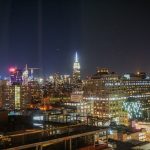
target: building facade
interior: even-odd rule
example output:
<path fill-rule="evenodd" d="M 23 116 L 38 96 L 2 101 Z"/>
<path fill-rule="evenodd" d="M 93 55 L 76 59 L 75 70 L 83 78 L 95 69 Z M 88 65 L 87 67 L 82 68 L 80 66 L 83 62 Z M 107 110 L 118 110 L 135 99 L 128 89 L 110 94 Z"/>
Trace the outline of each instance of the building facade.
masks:
<path fill-rule="evenodd" d="M 36 104 L 41 102 L 42 96 L 41 88 L 37 81 L 28 82 L 28 85 L 22 85 L 12 84 L 8 84 L 8 81 L 0 85 L 1 98 L 2 104 L 2 108 L 8 110 L 17 110 L 29 108 L 31 104 Z"/>
<path fill-rule="evenodd" d="M 127 124 L 129 118 L 133 117 L 128 113 L 130 110 L 132 114 L 132 112 L 129 108 L 127 109 L 123 107 L 123 105 L 129 98 L 133 100 L 133 102 L 137 103 L 137 101 L 139 102 L 136 109 L 142 110 L 140 111 L 142 112 L 137 114 L 139 115 L 135 115 L 134 118 L 138 119 L 141 118 L 150 119 L 149 115 L 150 107 L 150 80 L 142 77 L 140 75 L 132 77 L 133 78 L 127 78 L 123 76 L 121 76 L 113 72 L 109 72 L 109 70 L 105 68 L 99 69 L 98 67 L 97 72 L 97 73 L 83 82 L 84 98 L 86 100 L 93 101 L 94 103 L 94 115 L 99 117 L 102 118 L 109 118 L 119 123 L 126 124 Z"/>

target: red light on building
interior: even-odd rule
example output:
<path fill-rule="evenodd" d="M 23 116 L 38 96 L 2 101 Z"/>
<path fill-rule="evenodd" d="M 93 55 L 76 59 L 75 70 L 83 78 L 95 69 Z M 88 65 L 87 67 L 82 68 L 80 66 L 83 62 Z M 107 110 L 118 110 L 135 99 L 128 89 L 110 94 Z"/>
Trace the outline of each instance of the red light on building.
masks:
<path fill-rule="evenodd" d="M 15 72 L 16 70 L 16 68 L 12 67 L 10 69 L 9 67 L 9 72 Z"/>

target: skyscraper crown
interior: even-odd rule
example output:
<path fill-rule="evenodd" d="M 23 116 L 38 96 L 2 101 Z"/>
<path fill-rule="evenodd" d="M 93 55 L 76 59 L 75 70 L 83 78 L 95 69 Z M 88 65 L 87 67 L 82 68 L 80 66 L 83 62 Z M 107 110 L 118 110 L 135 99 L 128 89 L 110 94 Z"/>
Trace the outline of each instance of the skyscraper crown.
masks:
<path fill-rule="evenodd" d="M 75 62 L 78 62 L 78 55 L 76 51 L 75 58 Z"/>

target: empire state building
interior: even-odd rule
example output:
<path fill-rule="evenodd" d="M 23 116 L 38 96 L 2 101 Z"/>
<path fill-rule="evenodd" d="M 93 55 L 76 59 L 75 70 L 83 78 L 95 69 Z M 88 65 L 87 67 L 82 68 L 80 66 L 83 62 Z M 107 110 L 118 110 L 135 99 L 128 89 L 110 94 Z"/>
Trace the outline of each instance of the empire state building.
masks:
<path fill-rule="evenodd" d="M 73 78 L 77 80 L 80 79 L 80 64 L 78 59 L 78 55 L 76 51 L 75 58 L 75 60 L 73 66 Z"/>

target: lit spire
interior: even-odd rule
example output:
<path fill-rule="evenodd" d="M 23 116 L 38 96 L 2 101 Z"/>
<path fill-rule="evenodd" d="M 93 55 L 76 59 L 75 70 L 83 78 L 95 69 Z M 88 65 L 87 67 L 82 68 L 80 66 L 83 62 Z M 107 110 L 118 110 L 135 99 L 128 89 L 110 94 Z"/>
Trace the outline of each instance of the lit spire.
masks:
<path fill-rule="evenodd" d="M 75 54 L 75 58 L 73 66 L 73 77 L 77 79 L 80 79 L 80 65 L 77 52 Z"/>
<path fill-rule="evenodd" d="M 75 57 L 75 62 L 78 62 L 78 56 L 77 51 Z"/>
<path fill-rule="evenodd" d="M 75 59 L 73 67 L 75 69 L 80 69 L 80 65 L 78 55 L 77 51 L 75 54 Z"/>
<path fill-rule="evenodd" d="M 27 72 L 28 68 L 27 63 L 25 66 L 25 69 Z"/>

